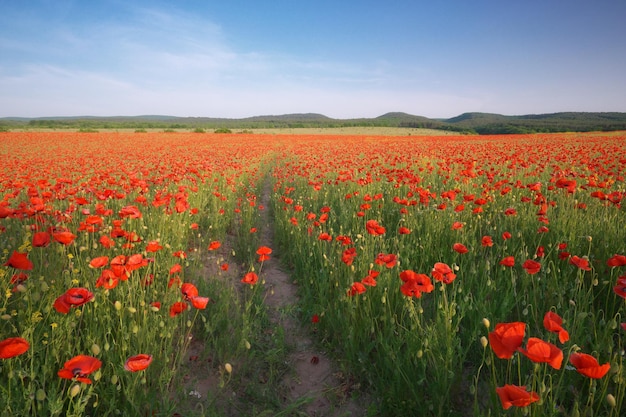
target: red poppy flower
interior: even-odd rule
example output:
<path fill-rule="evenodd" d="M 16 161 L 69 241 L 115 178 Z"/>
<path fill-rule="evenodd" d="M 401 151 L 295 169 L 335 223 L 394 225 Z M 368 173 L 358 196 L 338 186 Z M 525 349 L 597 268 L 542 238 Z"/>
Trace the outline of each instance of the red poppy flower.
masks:
<path fill-rule="evenodd" d="M 169 314 L 170 317 L 174 317 L 188 309 L 188 305 L 184 302 L 176 302 L 170 307 Z"/>
<path fill-rule="evenodd" d="M 435 264 L 431 273 L 432 277 L 436 280 L 442 282 L 446 284 L 450 284 L 457 277 L 452 270 L 447 264 L 439 262 L 435 263 Z"/>
<path fill-rule="evenodd" d="M 468 250 L 466 246 L 460 243 L 454 243 L 452 249 L 460 254 L 464 254 L 468 252 Z"/>
<path fill-rule="evenodd" d="M 146 252 L 156 252 L 164 248 L 162 247 L 164 246 L 160 245 L 159 241 L 153 240 L 155 241 L 149 241 L 147 245 L 146 246 Z"/>
<path fill-rule="evenodd" d="M 386 229 L 380 225 L 379 224 L 376 220 L 368 220 L 366 223 L 366 228 L 367 232 L 371 235 L 376 236 L 384 235 L 386 231 Z"/>
<path fill-rule="evenodd" d="M 510 232 L 503 232 L 502 237 L 503 240 L 506 240 L 511 239 L 512 236 Z"/>
<path fill-rule="evenodd" d="M 432 292 L 434 288 L 428 275 L 416 273 L 411 270 L 406 270 L 400 273 L 400 278 L 404 283 L 400 288 L 402 293 L 406 296 L 420 298 L 423 292 L 428 293 Z"/>
<path fill-rule="evenodd" d="M 589 261 L 587 259 L 578 257 L 579 256 L 571 256 L 569 259 L 569 263 L 576 266 L 577 267 L 582 270 L 588 271 L 592 270 L 591 269 L 589 265 Z"/>
<path fill-rule="evenodd" d="M 71 307 L 77 307 L 85 304 L 94 298 L 94 294 L 85 288 L 70 288 L 62 295 L 57 298 L 54 303 L 54 308 L 59 312 L 63 314 L 69 313 Z"/>
<path fill-rule="evenodd" d="M 35 247 L 47 247 L 50 243 L 51 239 L 50 235 L 46 232 L 37 232 L 33 234 L 32 246 Z"/>
<path fill-rule="evenodd" d="M 347 246 L 351 244 L 352 242 L 351 238 L 347 236 L 341 235 L 340 235 L 335 238 L 337 240 L 335 241 L 342 242 L 340 243 L 344 246 Z"/>
<path fill-rule="evenodd" d="M 223 271 L 228 271 L 229 267 L 229 264 L 227 263 L 225 263 L 221 265 L 220 268 Z"/>
<path fill-rule="evenodd" d="M 545 256 L 545 248 L 543 246 L 539 246 L 536 251 L 536 255 L 539 259 L 540 258 Z"/>
<path fill-rule="evenodd" d="M 617 285 L 613 287 L 614 292 L 619 296 L 625 299 L 626 299 L 626 275 L 618 277 L 616 284 Z"/>
<path fill-rule="evenodd" d="M 54 232 L 52 236 L 55 241 L 66 246 L 71 244 L 77 236 L 68 231 L 62 231 L 60 232 Z"/>
<path fill-rule="evenodd" d="M 607 264 L 609 267 L 613 267 L 626 266 L 626 256 L 624 255 L 615 254 L 615 255 L 607 260 Z"/>
<path fill-rule="evenodd" d="M 508 267 L 513 267 L 515 263 L 515 260 L 513 256 L 509 256 L 504 258 L 498 263 L 501 265 Z"/>
<path fill-rule="evenodd" d="M 174 275 L 176 276 L 171 277 L 168 283 L 168 288 L 172 288 L 170 287 L 175 286 L 181 287 L 182 286 L 182 282 L 179 276 L 178 275 Z"/>
<path fill-rule="evenodd" d="M 405 227 L 399 227 L 398 233 L 401 235 L 407 235 L 411 233 L 410 229 L 409 229 Z"/>
<path fill-rule="evenodd" d="M 103 287 L 108 290 L 114 289 L 119 283 L 119 278 L 111 269 L 106 269 L 102 271 L 100 276 L 96 282 L 96 288 Z"/>
<path fill-rule="evenodd" d="M 86 384 L 90 384 L 93 382 L 86 376 L 98 370 L 102 365 L 101 361 L 94 357 L 83 355 L 79 355 L 65 362 L 64 368 L 58 371 L 58 376 L 65 379 L 75 379 Z"/>
<path fill-rule="evenodd" d="M 118 213 L 118 215 L 122 218 L 129 217 L 127 218 L 134 219 L 141 218 L 142 214 L 139 209 L 135 206 L 130 205 L 121 209 Z"/>
<path fill-rule="evenodd" d="M 314 325 L 315 324 L 319 323 L 320 320 L 319 315 L 315 314 L 312 317 L 311 321 Z"/>
<path fill-rule="evenodd" d="M 136 372 L 144 370 L 151 364 L 153 358 L 152 355 L 142 354 L 137 354 L 139 355 L 132 356 L 127 359 L 124 365 L 125 370 L 132 372 Z"/>
<path fill-rule="evenodd" d="M 355 282 L 348 291 L 348 295 L 351 296 L 355 296 L 355 295 L 364 293 L 366 290 L 366 288 L 363 284 L 359 282 Z"/>
<path fill-rule="evenodd" d="M 100 244 L 106 248 L 113 248 L 115 245 L 115 241 L 110 238 L 110 237 L 106 235 L 102 235 L 99 240 Z"/>
<path fill-rule="evenodd" d="M 208 297 L 196 296 L 190 299 L 191 304 L 197 309 L 205 309 L 207 305 L 210 300 Z"/>
<path fill-rule="evenodd" d="M 28 258 L 28 253 L 21 253 L 14 250 L 9 259 L 2 265 L 11 267 L 15 269 L 26 270 L 33 270 L 34 264 Z"/>
<path fill-rule="evenodd" d="M 489 236 L 483 236 L 481 240 L 481 245 L 484 247 L 492 247 L 493 245 L 493 241 L 491 237 Z"/>
<path fill-rule="evenodd" d="M 21 355 L 27 351 L 30 346 L 27 340 L 20 337 L 12 337 L 0 341 L 0 359 L 7 359 L 15 357 Z"/>
<path fill-rule="evenodd" d="M 170 268 L 169 273 L 171 275 L 182 271 L 182 267 L 181 265 L 177 263 Z"/>
<path fill-rule="evenodd" d="M 259 262 L 263 262 L 269 260 L 271 256 L 268 256 L 272 253 L 272 249 L 266 246 L 261 246 L 256 252 L 259 256 Z"/>
<path fill-rule="evenodd" d="M 258 277 L 256 273 L 252 272 L 248 272 L 247 275 L 246 273 L 241 281 L 241 282 L 252 285 L 256 284 L 258 281 Z"/>
<path fill-rule="evenodd" d="M 221 243 L 218 241 L 213 241 L 209 244 L 208 249 L 210 251 L 217 250 L 220 246 L 221 248 Z"/>
<path fill-rule="evenodd" d="M 582 353 L 572 353 L 570 357 L 570 361 L 576 369 L 578 373 L 593 379 L 599 379 L 606 375 L 606 374 L 610 369 L 610 363 L 606 363 L 602 365 L 599 364 L 596 358 L 590 355 Z"/>
<path fill-rule="evenodd" d="M 388 268 L 392 268 L 396 265 L 397 261 L 397 258 L 395 254 L 387 254 L 379 253 L 375 259 L 375 263 L 378 265 L 384 265 Z"/>
<path fill-rule="evenodd" d="M 458 230 L 464 227 L 462 222 L 455 221 L 451 227 L 452 230 Z"/>
<path fill-rule="evenodd" d="M 332 241 L 332 238 L 328 233 L 324 232 L 318 236 L 318 240 L 327 241 Z"/>
<path fill-rule="evenodd" d="M 561 325 L 563 321 L 561 317 L 557 314 L 549 310 L 544 316 L 543 322 L 545 329 L 550 332 L 557 333 L 561 343 L 564 343 L 569 340 L 569 334 Z"/>
<path fill-rule="evenodd" d="M 101 256 L 92 259 L 89 264 L 89 267 L 94 268 L 99 268 L 103 267 L 108 264 L 109 260 L 109 256 Z"/>
<path fill-rule="evenodd" d="M 547 363 L 555 369 L 560 369 L 563 358 L 563 352 L 556 346 L 550 343 L 537 338 L 531 338 L 528 339 L 526 349 L 520 348 L 518 350 L 532 361 L 538 363 Z"/>
<path fill-rule="evenodd" d="M 194 284 L 190 283 L 183 283 L 181 287 L 181 291 L 185 300 L 190 300 L 190 299 L 199 295 L 199 293 L 197 288 Z"/>
<path fill-rule="evenodd" d="M 504 409 L 508 409 L 513 406 L 520 407 L 525 407 L 537 401 L 540 399 L 538 394 L 534 392 L 528 392 L 526 388 L 514 385 L 507 385 L 495 388 Z"/>
<path fill-rule="evenodd" d="M 523 264 L 522 266 L 527 273 L 531 275 L 535 274 L 539 272 L 541 268 L 541 264 L 540 263 L 533 260 L 526 260 Z"/>
<path fill-rule="evenodd" d="M 491 348 L 499 359 L 510 359 L 522 344 L 525 333 L 526 324 L 522 322 L 511 322 L 509 323 L 500 323 L 496 325 L 494 331 L 490 332 L 488 336 Z"/>
<path fill-rule="evenodd" d="M 356 249 L 354 248 L 350 248 L 345 250 L 342 254 L 342 262 L 349 266 L 352 265 L 352 264 L 354 260 L 357 255 Z"/>
<path fill-rule="evenodd" d="M 377 284 L 376 280 L 372 277 L 372 276 L 368 275 L 362 279 L 361 282 L 363 285 L 375 287 Z"/>
<path fill-rule="evenodd" d="M 21 272 L 11 276 L 10 283 L 12 285 L 14 285 L 13 292 L 14 292 L 18 291 L 17 286 L 23 283 L 28 279 L 28 275 L 23 272 Z"/>

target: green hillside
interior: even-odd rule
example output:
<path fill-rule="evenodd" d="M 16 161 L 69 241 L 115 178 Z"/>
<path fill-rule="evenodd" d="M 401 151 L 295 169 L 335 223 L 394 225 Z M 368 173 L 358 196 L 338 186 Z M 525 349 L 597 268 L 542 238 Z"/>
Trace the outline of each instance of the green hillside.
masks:
<path fill-rule="evenodd" d="M 305 113 L 278 115 L 267 115 L 236 119 L 201 117 L 180 117 L 159 115 L 99 117 L 89 116 L 32 118 L 0 118 L 0 130 L 23 129 L 199 129 L 207 130 L 230 129 L 331 128 L 360 126 L 370 127 L 428 128 L 470 134 L 490 134 L 589 131 L 605 131 L 626 130 L 626 113 L 610 112 L 603 113 L 581 112 L 569 112 L 512 116 L 488 113 L 465 113 L 449 119 L 432 119 L 400 112 L 391 112 L 374 118 L 334 119 L 318 113 Z"/>

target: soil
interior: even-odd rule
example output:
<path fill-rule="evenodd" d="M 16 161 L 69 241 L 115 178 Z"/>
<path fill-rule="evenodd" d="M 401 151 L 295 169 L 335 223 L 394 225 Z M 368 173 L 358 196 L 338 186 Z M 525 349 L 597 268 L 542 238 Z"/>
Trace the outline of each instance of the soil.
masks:
<path fill-rule="evenodd" d="M 264 263 L 261 278 L 265 280 L 266 290 L 265 300 L 271 321 L 276 325 L 283 328 L 287 343 L 291 344 L 292 352 L 286 360 L 291 364 L 292 371 L 286 375 L 283 384 L 288 390 L 288 402 L 295 402 L 305 398 L 309 400 L 303 408 L 306 415 L 313 417 L 366 416 L 366 410 L 349 396 L 354 387 L 354 383 L 339 372 L 330 358 L 321 350 L 316 347 L 311 336 L 311 330 L 304 328 L 297 319 L 288 314 L 281 314 L 281 311 L 288 310 L 298 302 L 297 287 L 290 275 L 280 266 L 280 250 L 273 245 L 273 223 L 269 210 L 265 208 L 262 212 L 261 222 L 264 226 L 262 245 L 272 248 L 271 258 Z M 268 208 L 271 188 L 268 182 L 261 198 L 261 204 Z"/>

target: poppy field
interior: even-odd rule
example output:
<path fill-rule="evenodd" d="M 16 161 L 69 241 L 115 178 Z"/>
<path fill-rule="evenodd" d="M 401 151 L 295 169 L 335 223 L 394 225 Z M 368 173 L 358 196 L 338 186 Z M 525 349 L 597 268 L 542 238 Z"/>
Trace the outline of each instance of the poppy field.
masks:
<path fill-rule="evenodd" d="M 16 415 L 192 415 L 177 395 L 189 346 L 201 339 L 205 364 L 219 379 L 206 398 L 236 384 L 255 360 L 262 360 L 266 322 L 263 262 L 276 252 L 298 286 L 298 318 L 343 371 L 360 383 L 351 396 L 365 395 L 370 415 L 494 416 L 505 415 L 570 416 L 623 416 L 626 382 L 624 373 L 626 274 L 626 216 L 622 205 L 626 192 L 626 135 L 619 133 L 399 137 L 169 133 L 2 132 L 0 138 L 3 170 L 0 174 L 0 273 L 0 413 Z M 274 248 L 266 247 L 258 230 L 272 226 Z M 221 415 L 218 401 L 193 415 Z M 260 223 L 260 212 L 270 212 L 271 224 Z M 256 416 L 261 408 L 249 408 L 241 413 Z"/>

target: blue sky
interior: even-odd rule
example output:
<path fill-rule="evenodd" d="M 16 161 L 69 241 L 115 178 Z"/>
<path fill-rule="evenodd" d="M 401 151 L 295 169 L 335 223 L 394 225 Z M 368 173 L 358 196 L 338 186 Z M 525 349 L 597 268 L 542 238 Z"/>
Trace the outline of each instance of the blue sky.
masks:
<path fill-rule="evenodd" d="M 626 2 L 620 0 L 430 1 L 406 0 L 368 1 L 225 0 L 215 1 L 132 1 L 0 0 L 0 117 L 13 116 L 33 117 L 91 115 L 103 116 L 157 114 L 237 118 L 259 115 L 314 112 L 336 118 L 375 117 L 394 110 L 423 116 L 446 118 L 473 111 L 514 115 L 572 111 L 626 111 Z"/>

